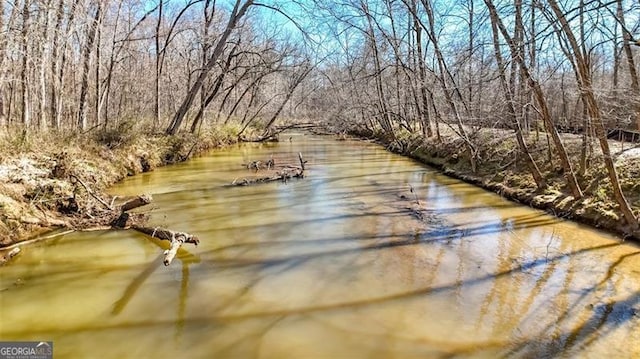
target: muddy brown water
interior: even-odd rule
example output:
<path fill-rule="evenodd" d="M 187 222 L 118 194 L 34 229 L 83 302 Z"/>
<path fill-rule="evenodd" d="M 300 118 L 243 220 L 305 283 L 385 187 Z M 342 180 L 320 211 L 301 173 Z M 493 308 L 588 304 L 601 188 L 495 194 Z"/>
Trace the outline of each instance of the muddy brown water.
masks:
<path fill-rule="evenodd" d="M 640 249 L 605 233 L 554 218 L 469 185 L 437 174 L 434 170 L 370 144 L 294 134 L 291 140 L 275 144 L 248 144 L 214 152 L 191 161 L 133 177 L 110 189 L 123 196 L 150 192 L 154 197 L 151 223 L 199 235 L 203 242 L 198 247 L 186 246 L 169 268 L 162 265 L 160 245 L 133 231 L 74 233 L 28 247 L 11 265 L 0 268 L 0 340 L 53 340 L 55 358 L 187 357 L 192 358 L 323 358 L 554 357 L 631 358 L 640 356 Z M 239 165 L 249 160 L 273 158 L 278 162 L 295 161 L 300 151 L 308 161 L 307 179 L 245 187 L 224 187 L 235 179 L 251 175 Z M 408 208 L 420 209 L 421 218 Z"/>

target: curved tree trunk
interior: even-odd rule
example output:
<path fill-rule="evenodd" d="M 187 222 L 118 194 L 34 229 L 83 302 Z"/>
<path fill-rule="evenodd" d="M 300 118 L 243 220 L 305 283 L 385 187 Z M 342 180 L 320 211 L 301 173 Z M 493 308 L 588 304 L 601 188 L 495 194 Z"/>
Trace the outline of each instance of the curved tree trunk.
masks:
<path fill-rule="evenodd" d="M 528 167 L 536 183 L 538 189 L 542 189 L 546 187 L 546 182 L 532 156 L 522 134 L 522 127 L 520 122 L 517 117 L 514 105 L 513 95 L 510 90 L 505 74 L 506 68 L 501 53 L 500 45 L 498 37 L 498 32 L 497 25 L 494 19 L 492 17 L 491 21 L 495 55 L 498 66 L 500 80 L 511 120 L 514 126 L 517 142 L 520 150 L 524 156 Z"/>
<path fill-rule="evenodd" d="M 508 44 L 512 55 L 512 58 L 519 63 L 522 72 L 534 94 L 536 101 L 539 105 L 540 111 L 546 131 L 550 134 L 555 147 L 558 152 L 567 182 L 573 196 L 577 199 L 582 198 L 583 194 L 581 190 L 565 148 L 554 124 L 542 89 L 539 83 L 533 78 L 523 57 L 519 52 L 518 48 L 502 22 L 492 1 L 490 0 L 483 0 L 489 9 L 490 15 Z"/>
<path fill-rule="evenodd" d="M 638 221 L 624 195 L 620 186 L 617 173 L 606 135 L 606 133 L 602 119 L 601 112 L 594 94 L 593 90 L 591 74 L 588 64 L 588 59 L 583 56 L 576 38 L 572 31 L 566 18 L 559 6 L 556 0 L 548 0 L 552 10 L 558 20 L 562 26 L 562 31 L 566 36 L 573 51 L 573 55 L 578 68 L 578 84 L 583 96 L 586 100 L 587 108 L 593 124 L 603 155 L 609 179 L 611 183 L 614 197 L 622 212 L 625 220 L 632 228 L 637 229 L 639 226 Z"/>
<path fill-rule="evenodd" d="M 201 89 L 207 76 L 216 63 L 218 59 L 222 54 L 227 41 L 232 32 L 235 28 L 238 22 L 246 13 L 250 6 L 254 4 L 254 0 L 247 0 L 243 3 L 240 2 L 243 0 L 236 0 L 234 7 L 231 13 L 227 24 L 223 33 L 217 43 L 209 59 L 194 83 L 191 87 L 169 126 L 167 128 L 165 132 L 172 135 L 178 131 L 197 94 Z"/>

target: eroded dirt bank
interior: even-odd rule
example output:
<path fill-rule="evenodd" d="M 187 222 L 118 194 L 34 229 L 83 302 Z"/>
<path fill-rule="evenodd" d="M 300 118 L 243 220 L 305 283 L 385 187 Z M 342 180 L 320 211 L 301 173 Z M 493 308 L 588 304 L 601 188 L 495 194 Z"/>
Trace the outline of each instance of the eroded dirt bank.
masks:
<path fill-rule="evenodd" d="M 131 128 L 119 128 L 108 131 L 96 131 L 83 135 L 69 135 L 62 133 L 52 133 L 36 136 L 17 131 L 0 133 L 0 258 L 4 255 L 2 249 L 21 241 L 56 228 L 78 229 L 88 225 L 100 212 L 101 203 L 98 198 L 108 198 L 101 193 L 108 187 L 128 176 L 150 171 L 157 167 L 183 161 L 207 150 L 237 142 L 234 130 L 230 128 L 219 128 L 206 130 L 197 135 L 183 134 L 172 136 L 142 132 Z"/>
<path fill-rule="evenodd" d="M 544 133 L 533 134 L 527 139 L 534 159 L 542 172 L 548 185 L 546 189 L 538 190 L 522 156 L 519 152 L 512 132 L 492 129 L 478 131 L 472 139 L 478 150 L 477 161 L 478 171 L 473 174 L 468 152 L 462 140 L 445 130 L 440 139 L 426 139 L 418 135 L 401 134 L 394 140 L 385 139 L 377 134 L 365 131 L 357 131 L 352 134 L 362 138 L 375 139 L 391 151 L 408 156 L 438 169 L 448 176 L 453 177 L 497 193 L 508 199 L 546 211 L 556 216 L 573 220 L 616 233 L 623 238 L 640 239 L 640 231 L 632 229 L 623 219 L 617 204 L 613 200 L 611 188 L 598 144 L 594 141 L 588 144 L 586 166 L 575 165 L 577 176 L 585 196 L 578 200 L 570 196 L 557 155 L 549 150 Z M 610 146 L 615 153 L 617 170 L 622 188 L 637 217 L 640 213 L 640 147 L 635 144 L 610 141 Z M 564 141 L 573 164 L 579 164 L 582 148 L 580 136 L 564 134 Z"/>

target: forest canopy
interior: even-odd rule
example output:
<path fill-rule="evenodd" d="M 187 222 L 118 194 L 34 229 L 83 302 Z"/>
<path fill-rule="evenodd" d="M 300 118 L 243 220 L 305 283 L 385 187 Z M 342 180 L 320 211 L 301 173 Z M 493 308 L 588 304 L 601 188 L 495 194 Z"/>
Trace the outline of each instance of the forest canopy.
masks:
<path fill-rule="evenodd" d="M 587 108 L 581 96 L 580 66 L 584 65 L 606 128 L 638 129 L 638 88 L 636 65 L 640 19 L 637 3 L 629 1 L 443 1 L 421 0 L 288 1 L 280 2 L 188 0 L 142 1 L 114 0 L 23 0 L 0 2 L 0 125 L 14 124 L 41 130 L 49 128 L 84 130 L 96 126 L 117 126 L 120 121 L 148 121 L 154 128 L 172 133 L 181 129 L 195 131 L 202 121 L 212 123 L 236 121 L 272 126 L 278 118 L 328 121 L 345 127 L 357 125 L 378 127 L 388 132 L 399 128 L 431 134 L 437 122 L 481 126 L 513 127 L 513 116 L 527 130 L 539 123 L 540 106 L 533 101 L 533 91 L 523 67 L 540 86 L 555 126 L 566 131 L 586 131 Z"/>

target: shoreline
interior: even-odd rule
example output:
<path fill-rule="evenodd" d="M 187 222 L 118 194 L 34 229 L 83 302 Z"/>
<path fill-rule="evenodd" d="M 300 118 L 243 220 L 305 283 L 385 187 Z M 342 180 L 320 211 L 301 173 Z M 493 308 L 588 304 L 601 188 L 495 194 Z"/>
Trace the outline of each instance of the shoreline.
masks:
<path fill-rule="evenodd" d="M 25 156 L 42 165 L 36 168 L 35 187 L 49 188 L 54 187 L 51 194 L 69 198 L 77 198 L 75 212 L 67 213 L 60 211 L 60 205 L 69 207 L 71 203 L 58 201 L 55 209 L 43 208 L 24 198 L 22 202 L 17 204 L 19 216 L 0 215 L 0 226 L 13 228 L 12 236 L 3 238 L 0 244 L 0 257 L 23 242 L 29 243 L 48 233 L 57 230 L 81 230 L 87 219 L 80 218 L 86 213 L 90 217 L 93 210 L 101 205 L 92 196 L 107 198 L 105 189 L 129 176 L 151 171 L 155 168 L 186 161 L 207 151 L 228 146 L 240 142 L 229 134 L 221 136 L 217 134 L 200 137 L 195 135 L 163 136 L 148 135 L 138 138 L 134 145 L 114 149 L 102 148 L 84 158 L 95 165 L 83 173 L 72 165 L 61 176 L 60 164 L 66 161 L 49 153 L 25 154 L 13 162 L 23 160 Z M 602 210 L 604 201 L 600 201 L 589 195 L 577 201 L 560 188 L 550 188 L 540 192 L 525 181 L 526 186 L 514 186 L 496 179 L 496 174 L 473 174 L 453 142 L 434 143 L 428 139 L 407 139 L 391 142 L 370 135 L 354 133 L 357 138 L 376 141 L 390 151 L 413 159 L 434 168 L 443 174 L 495 193 L 514 202 L 544 211 L 557 217 L 577 222 L 620 236 L 621 240 L 632 239 L 637 243 L 640 239 L 640 231 L 633 232 L 621 219 L 620 215 L 612 210 Z M 86 182 L 97 193 L 78 193 L 78 181 Z M 0 183 L 0 207 L 6 208 L 6 184 Z M 116 170 L 108 167 L 118 162 Z M 61 153 L 66 153 L 70 148 L 64 147 Z M 74 166 L 83 167 L 81 161 Z M 523 171 L 518 176 L 528 176 Z M 97 175 L 90 171 L 101 171 Z M 17 183 L 26 187 L 26 183 Z"/>
<path fill-rule="evenodd" d="M 390 141 L 374 134 L 354 132 L 350 134 L 357 138 L 375 141 L 390 151 L 413 159 L 429 166 L 449 177 L 457 179 L 497 194 L 508 200 L 527 206 L 544 211 L 553 216 L 583 224 L 616 235 L 623 241 L 630 239 L 636 243 L 640 243 L 640 230 L 633 231 L 630 226 L 623 221 L 621 213 L 609 201 L 591 193 L 586 193 L 582 199 L 577 200 L 569 194 L 568 190 L 560 186 L 556 183 L 548 188 L 541 191 L 531 185 L 532 179 L 520 182 L 526 186 L 516 186 L 510 185 L 508 176 L 501 177 L 499 173 L 486 173 L 474 174 L 463 151 L 463 146 L 454 145 L 456 141 L 436 143 L 433 139 L 417 138 L 402 138 Z M 521 167 L 516 167 L 510 178 L 519 176 L 530 177 L 529 173 Z M 638 207 L 634 206 L 634 211 L 640 211 Z M 554 174 L 544 173 L 551 178 Z M 618 172 L 627 170 L 624 168 Z M 606 178 L 601 182 L 607 182 Z"/>
<path fill-rule="evenodd" d="M 123 143 L 112 143 L 96 136 L 68 141 L 61 140 L 55 145 L 39 149 L 36 144 L 29 150 L 10 154 L 0 160 L 0 247 L 0 263 L 8 251 L 24 242 L 29 243 L 56 230 L 81 230 L 90 226 L 93 220 L 104 210 L 103 199 L 112 200 L 106 191 L 108 187 L 130 176 L 152 171 L 156 168 L 186 161 L 207 151 L 228 146 L 239 142 L 233 131 L 222 128 L 212 128 L 199 135 L 183 134 L 172 136 L 149 133 L 135 133 Z"/>

